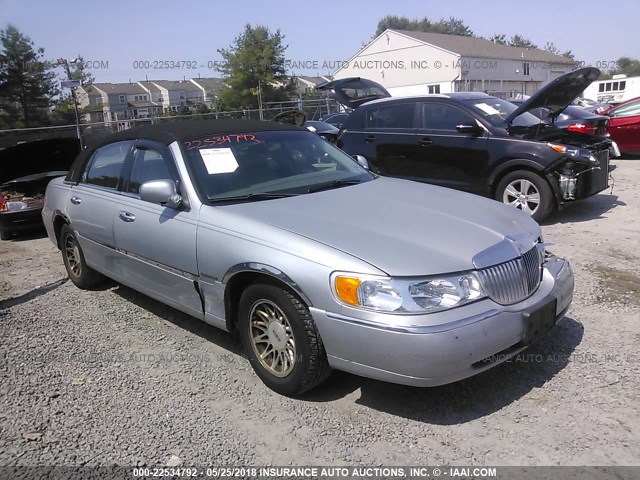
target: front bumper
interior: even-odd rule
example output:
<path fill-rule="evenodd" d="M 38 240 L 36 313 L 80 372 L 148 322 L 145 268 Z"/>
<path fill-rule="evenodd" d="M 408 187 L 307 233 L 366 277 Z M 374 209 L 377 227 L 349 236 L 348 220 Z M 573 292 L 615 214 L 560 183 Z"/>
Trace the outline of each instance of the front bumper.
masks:
<path fill-rule="evenodd" d="M 457 381 L 479 373 L 504 361 L 525 349 L 526 316 L 551 300 L 556 299 L 555 324 L 564 316 L 572 300 L 574 285 L 573 273 L 568 261 L 551 255 L 545 263 L 542 281 L 538 289 L 531 297 L 516 305 L 501 306 L 488 299 L 444 312 L 415 316 L 379 315 L 377 321 L 364 320 L 315 308 L 310 309 L 324 343 L 330 365 L 336 369 L 379 380 L 414 386 L 437 386 Z M 437 317 L 447 318 L 445 323 L 437 323 Z M 383 322 L 393 316 L 393 325 Z"/>

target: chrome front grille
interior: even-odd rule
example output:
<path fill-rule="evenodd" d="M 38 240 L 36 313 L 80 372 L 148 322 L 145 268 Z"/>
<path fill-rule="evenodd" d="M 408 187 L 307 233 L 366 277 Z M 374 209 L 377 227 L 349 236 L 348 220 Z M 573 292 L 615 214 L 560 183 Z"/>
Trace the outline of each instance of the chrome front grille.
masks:
<path fill-rule="evenodd" d="M 497 303 L 505 305 L 517 303 L 531 296 L 536 290 L 541 281 L 542 273 L 542 249 L 536 245 L 520 257 L 513 260 L 477 271 L 478 277 L 484 291 L 491 299 Z"/>

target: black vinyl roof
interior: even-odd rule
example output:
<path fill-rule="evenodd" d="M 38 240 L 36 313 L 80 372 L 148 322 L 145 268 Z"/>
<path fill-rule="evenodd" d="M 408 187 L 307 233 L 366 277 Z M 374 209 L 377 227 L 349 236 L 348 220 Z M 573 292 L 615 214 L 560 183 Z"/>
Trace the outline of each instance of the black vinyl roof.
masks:
<path fill-rule="evenodd" d="M 266 121 L 231 119 L 218 119 L 216 120 L 185 120 L 178 122 L 172 122 L 136 127 L 105 136 L 91 146 L 91 149 L 114 142 L 130 140 L 145 139 L 156 141 L 168 145 L 176 141 L 188 140 L 206 135 L 216 135 L 236 133 L 285 130 L 307 130 L 294 125 Z"/>
<path fill-rule="evenodd" d="M 120 132 L 106 135 L 90 145 L 79 154 L 68 174 L 67 180 L 77 182 L 82 169 L 88 159 L 96 149 L 113 142 L 145 139 L 159 142 L 166 145 L 179 141 L 194 139 L 199 137 L 237 133 L 237 134 L 267 131 L 302 131 L 309 132 L 308 129 L 289 124 L 265 121 L 234 119 L 215 119 L 213 120 L 185 120 L 177 122 L 170 122 L 131 128 Z"/>

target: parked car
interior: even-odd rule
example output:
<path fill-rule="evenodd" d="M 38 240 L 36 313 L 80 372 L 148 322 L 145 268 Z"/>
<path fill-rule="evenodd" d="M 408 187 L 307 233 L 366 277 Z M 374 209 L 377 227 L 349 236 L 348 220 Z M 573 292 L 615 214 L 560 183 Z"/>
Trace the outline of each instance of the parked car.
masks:
<path fill-rule="evenodd" d="M 321 121 L 331 124 L 340 129 L 350 114 L 346 112 L 338 112 L 336 113 L 331 113 L 324 116 L 320 118 L 320 122 Z"/>
<path fill-rule="evenodd" d="M 333 125 L 326 122 L 320 121 L 309 120 L 304 122 L 303 126 L 317 134 L 322 138 L 334 144 L 337 142 L 338 136 L 340 132 L 338 128 Z"/>
<path fill-rule="evenodd" d="M 66 175 L 69 167 L 80 150 L 76 139 L 63 138 L 61 139 L 51 139 L 21 143 L 5 149 L 0 152 L 0 163 L 3 167 L 0 173 L 0 240 L 10 240 L 20 233 L 38 228 L 42 229 L 42 222 L 41 213 L 44 202 L 45 191 L 48 184 L 53 178 Z"/>
<path fill-rule="evenodd" d="M 622 103 L 601 113 L 609 117 L 609 132 L 612 139 L 616 141 L 622 153 L 637 155 L 640 154 L 640 97 Z"/>
<path fill-rule="evenodd" d="M 550 118 L 549 112 L 546 108 L 542 107 L 531 109 L 530 112 L 538 118 L 544 121 L 550 120 L 550 124 L 563 131 L 568 132 L 581 133 L 587 135 L 595 135 L 604 137 L 608 137 L 609 120 L 607 116 L 592 113 L 582 108 L 574 106 L 569 106 L 554 118 Z M 610 158 L 620 157 L 621 153 L 616 142 L 612 141 L 610 152 Z M 525 100 L 509 100 L 518 107 L 523 104 Z"/>
<path fill-rule="evenodd" d="M 344 124 L 337 145 L 349 154 L 361 156 L 375 173 L 431 183 L 491 197 L 529 213 L 538 221 L 544 220 L 555 208 L 602 191 L 608 187 L 610 140 L 597 136 L 566 132 L 542 122 L 528 111 L 545 106 L 552 117 L 557 117 L 600 73 L 596 68 L 583 68 L 559 77 L 542 88 L 518 107 L 507 101 L 481 93 L 457 93 L 394 98 L 380 85 L 367 79 L 351 78 L 336 80 L 317 86 L 321 90 L 333 90 L 337 101 L 355 109 Z"/>
<path fill-rule="evenodd" d="M 284 395 L 299 395 L 325 380 L 333 368 L 381 380 L 417 386 L 441 385 L 477 374 L 513 356 L 549 331 L 564 315 L 572 299 L 574 280 L 569 263 L 545 250 L 540 228 L 529 216 L 493 201 L 434 186 L 374 175 L 342 151 L 307 130 L 293 125 L 245 120 L 214 120 L 152 125 L 123 131 L 80 153 L 68 176 L 50 182 L 42 215 L 50 239 L 59 248 L 70 279 L 80 288 L 92 288 L 104 275 L 219 328 L 238 332 L 251 365 L 267 386 Z"/>

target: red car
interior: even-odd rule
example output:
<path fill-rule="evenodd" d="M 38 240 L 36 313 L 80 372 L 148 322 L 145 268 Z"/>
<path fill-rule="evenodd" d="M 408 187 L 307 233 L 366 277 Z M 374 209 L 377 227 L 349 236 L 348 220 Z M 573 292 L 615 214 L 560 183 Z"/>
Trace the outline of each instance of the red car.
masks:
<path fill-rule="evenodd" d="M 617 105 L 600 114 L 609 116 L 609 126 L 608 130 L 612 140 L 616 142 L 621 152 L 635 155 L 640 154 L 640 96 Z"/>

